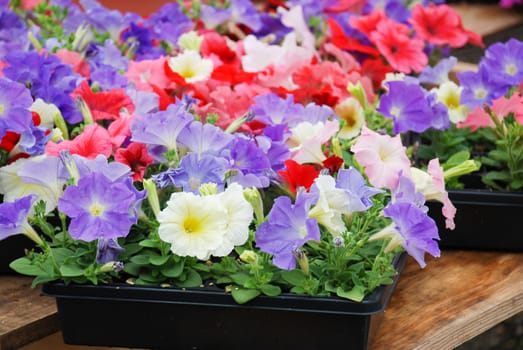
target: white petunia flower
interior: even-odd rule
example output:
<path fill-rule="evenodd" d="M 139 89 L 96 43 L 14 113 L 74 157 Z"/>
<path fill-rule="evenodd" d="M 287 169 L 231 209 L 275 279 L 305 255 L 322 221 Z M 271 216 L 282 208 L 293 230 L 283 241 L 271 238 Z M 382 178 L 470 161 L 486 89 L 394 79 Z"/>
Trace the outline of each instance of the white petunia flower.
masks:
<path fill-rule="evenodd" d="M 442 84 L 435 90 L 439 101 L 446 105 L 448 109 L 450 121 L 455 124 L 463 121 L 467 118 L 467 114 L 470 110 L 464 105 L 460 104 L 460 99 L 463 88 L 451 81 L 449 81 Z"/>
<path fill-rule="evenodd" d="M 171 244 L 171 251 L 180 256 L 194 256 L 202 260 L 208 259 L 213 251 L 217 249 L 223 244 L 225 235 L 228 225 L 228 214 L 226 209 L 220 202 L 218 196 L 198 196 L 189 192 L 175 192 L 171 197 L 167 203 L 167 207 L 158 214 L 159 232 L 160 239 Z"/>
<path fill-rule="evenodd" d="M 186 82 L 191 83 L 208 79 L 213 71 L 213 64 L 210 59 L 202 58 L 198 52 L 191 50 L 187 50 L 182 53 L 174 57 L 169 58 L 168 63 L 169 67 L 184 78 Z"/>
<path fill-rule="evenodd" d="M 340 103 L 335 107 L 335 113 L 345 122 L 342 128 L 338 133 L 338 137 L 342 139 L 351 139 L 358 136 L 365 122 L 364 110 L 360 103 L 355 97 L 349 97 Z"/>
<path fill-rule="evenodd" d="M 314 218 L 332 234 L 336 236 L 342 234 L 346 229 L 342 216 L 344 209 L 347 205 L 348 198 L 343 189 L 336 188 L 336 181 L 331 175 L 320 175 L 314 182 L 314 184 L 311 189 L 311 192 L 316 191 L 320 194 L 317 203 L 309 212 L 309 217 Z"/>
<path fill-rule="evenodd" d="M 222 244 L 210 254 L 214 256 L 226 256 L 233 250 L 235 246 L 244 244 L 247 240 L 249 236 L 249 227 L 253 219 L 253 209 L 250 203 L 244 198 L 242 186 L 236 183 L 231 183 L 225 191 L 217 195 L 216 196 L 227 211 L 227 217 L 228 221 Z"/>

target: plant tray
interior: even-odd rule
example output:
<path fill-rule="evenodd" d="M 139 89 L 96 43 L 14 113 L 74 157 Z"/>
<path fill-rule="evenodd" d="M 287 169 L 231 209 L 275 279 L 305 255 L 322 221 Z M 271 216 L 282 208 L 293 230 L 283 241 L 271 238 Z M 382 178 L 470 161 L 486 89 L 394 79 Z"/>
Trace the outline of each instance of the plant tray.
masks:
<path fill-rule="evenodd" d="M 163 349 L 332 349 L 336 348 L 367 349 L 395 287 L 406 260 L 406 255 L 402 254 L 394 260 L 397 271 L 393 284 L 379 287 L 360 303 L 334 297 L 311 297 L 287 294 L 274 297 L 261 296 L 243 305 L 236 304 L 230 295 L 217 288 L 186 289 L 116 285 L 66 285 L 59 283 L 47 283 L 42 286 L 42 295 L 56 297 L 64 341 L 68 344 Z"/>
<path fill-rule="evenodd" d="M 6 275 L 7 274 L 16 274 L 16 272 L 9 267 L 9 264 L 16 259 L 25 256 L 25 249 L 30 249 L 34 248 L 35 244 L 30 239 L 23 235 L 14 235 L 0 241 L 0 274 Z"/>
<path fill-rule="evenodd" d="M 441 236 L 440 247 L 446 249 L 482 250 L 519 252 L 523 251 L 523 232 L 522 227 L 518 220 L 523 213 L 523 193 L 507 192 L 499 192 L 484 190 L 474 190 L 449 190 L 449 197 L 457 209 L 455 220 L 456 228 L 452 230 L 445 229 L 445 221 L 441 213 L 441 204 L 437 202 L 427 202 L 429 209 L 429 214 L 436 222 Z"/>

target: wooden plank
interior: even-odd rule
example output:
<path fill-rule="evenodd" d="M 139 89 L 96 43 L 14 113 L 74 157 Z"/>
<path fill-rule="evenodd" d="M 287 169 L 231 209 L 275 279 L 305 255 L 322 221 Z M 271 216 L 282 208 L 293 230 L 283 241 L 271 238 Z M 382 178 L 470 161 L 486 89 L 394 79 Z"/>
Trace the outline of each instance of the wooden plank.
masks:
<path fill-rule="evenodd" d="M 372 350 L 391 349 L 411 350 L 432 349 L 444 350 L 453 348 L 478 335 L 497 324 L 523 311 L 523 253 L 468 252 L 458 251 L 444 251 L 439 259 L 428 259 L 428 266 L 423 270 L 411 259 L 410 259 L 386 310 L 380 327 L 374 339 Z"/>
<path fill-rule="evenodd" d="M 39 288 L 33 289 L 30 288 L 32 278 L 21 276 L 0 276 L 0 350 L 12 350 L 17 349 L 24 345 L 48 335 L 59 330 L 59 324 L 56 312 L 55 300 L 47 297 L 41 297 Z"/>
<path fill-rule="evenodd" d="M 518 12 L 517 10 L 502 8 L 497 4 L 460 3 L 449 5 L 461 15 L 464 28 L 475 32 L 484 36 L 488 35 L 519 25 L 523 25 L 523 13 Z"/>

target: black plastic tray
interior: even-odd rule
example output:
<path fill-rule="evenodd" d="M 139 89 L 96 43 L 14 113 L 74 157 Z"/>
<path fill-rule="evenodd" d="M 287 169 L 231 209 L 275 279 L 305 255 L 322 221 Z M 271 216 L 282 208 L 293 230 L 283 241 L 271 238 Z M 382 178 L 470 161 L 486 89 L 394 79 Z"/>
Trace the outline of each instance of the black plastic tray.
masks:
<path fill-rule="evenodd" d="M 68 344 L 165 349 L 329 349 L 337 348 L 367 349 L 371 338 L 389 301 L 406 260 L 406 255 L 402 254 L 394 262 L 398 271 L 393 284 L 380 287 L 360 303 L 335 297 L 325 298 L 290 295 L 271 297 L 261 296 L 244 305 L 237 305 L 229 295 L 218 289 L 186 289 L 130 286 L 126 285 L 66 285 L 59 283 L 43 284 L 42 295 L 56 297 L 64 342 Z"/>
<path fill-rule="evenodd" d="M 16 274 L 16 272 L 9 267 L 10 263 L 18 258 L 25 256 L 25 249 L 33 249 L 36 244 L 24 235 L 14 235 L 0 241 L 0 274 Z"/>
<path fill-rule="evenodd" d="M 474 190 L 449 190 L 449 197 L 457 209 L 455 220 L 456 227 L 453 231 L 445 229 L 445 221 L 441 213 L 441 204 L 437 202 L 427 202 L 429 209 L 429 215 L 437 222 L 441 238 L 440 247 L 446 249 L 486 250 L 493 251 L 504 251 L 519 252 L 523 251 L 523 229 L 520 221 L 523 214 L 523 192 L 500 192 L 485 190 Z"/>

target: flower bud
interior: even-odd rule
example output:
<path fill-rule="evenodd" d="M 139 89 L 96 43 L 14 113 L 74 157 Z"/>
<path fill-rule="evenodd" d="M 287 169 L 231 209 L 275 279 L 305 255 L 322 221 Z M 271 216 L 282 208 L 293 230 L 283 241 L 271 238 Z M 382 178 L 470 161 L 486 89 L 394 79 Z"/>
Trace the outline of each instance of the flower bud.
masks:
<path fill-rule="evenodd" d="M 347 88 L 350 94 L 358 100 L 365 110 L 368 108 L 368 104 L 366 94 L 360 81 L 358 81 L 356 85 L 350 82 L 348 83 Z"/>
<path fill-rule="evenodd" d="M 217 184 L 215 183 L 205 183 L 201 185 L 200 184 L 199 191 L 202 196 L 205 196 L 214 195 L 218 193 Z"/>
<path fill-rule="evenodd" d="M 156 217 L 157 217 L 160 211 L 160 204 L 156 186 L 155 182 L 151 179 L 144 179 L 143 181 L 143 185 L 144 187 L 147 191 L 147 198 L 155 216 Z"/>
<path fill-rule="evenodd" d="M 293 250 L 293 254 L 297 261 L 303 273 L 308 276 L 310 272 L 309 270 L 309 266 L 308 259 L 306 255 L 300 248 L 297 248 Z"/>
<path fill-rule="evenodd" d="M 480 170 L 481 164 L 479 161 L 471 160 L 470 159 L 465 161 L 458 165 L 452 167 L 444 171 L 444 176 L 445 180 L 447 180 L 453 177 L 461 176 L 467 174 Z"/>
<path fill-rule="evenodd" d="M 245 199 L 250 203 L 253 209 L 258 223 L 262 223 L 264 219 L 264 215 L 263 202 L 260 192 L 254 187 L 250 188 L 247 188 L 243 190 L 243 194 Z"/>
<path fill-rule="evenodd" d="M 182 34 L 179 38 L 177 43 L 179 47 L 180 47 L 186 50 L 191 50 L 199 52 L 200 51 L 200 47 L 203 41 L 203 37 L 198 35 L 195 31 L 189 31 L 189 32 Z"/>
<path fill-rule="evenodd" d="M 249 250 L 245 250 L 240 254 L 239 259 L 247 263 L 256 264 L 258 263 L 258 256 L 255 251 Z"/>
<path fill-rule="evenodd" d="M 69 150 L 63 150 L 61 151 L 60 152 L 60 158 L 65 167 L 68 172 L 69 173 L 72 184 L 76 185 L 77 184 L 80 177 L 79 171 L 78 170 L 77 165 L 71 154 Z"/>

